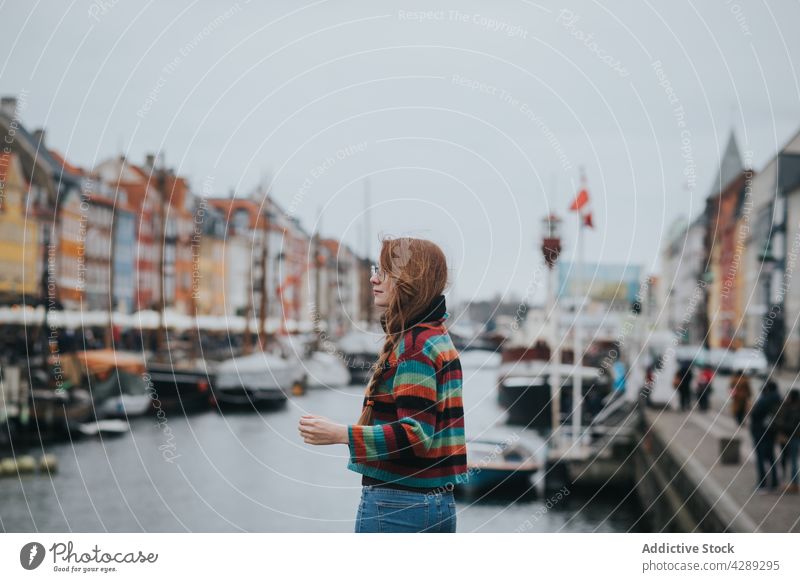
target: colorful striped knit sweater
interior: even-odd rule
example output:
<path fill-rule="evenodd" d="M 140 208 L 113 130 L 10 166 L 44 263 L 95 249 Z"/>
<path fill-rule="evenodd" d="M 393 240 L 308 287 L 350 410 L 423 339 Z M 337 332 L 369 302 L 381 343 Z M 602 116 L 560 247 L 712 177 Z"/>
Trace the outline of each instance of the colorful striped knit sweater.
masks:
<path fill-rule="evenodd" d="M 441 312 L 431 320 L 416 324 L 410 328 L 389 358 L 388 366 L 374 392 L 373 420 L 371 425 L 348 425 L 350 459 L 347 468 L 377 479 L 411 487 L 434 488 L 455 485 L 467 471 L 462 394 L 462 372 L 458 354 L 444 325 L 449 313 Z"/>

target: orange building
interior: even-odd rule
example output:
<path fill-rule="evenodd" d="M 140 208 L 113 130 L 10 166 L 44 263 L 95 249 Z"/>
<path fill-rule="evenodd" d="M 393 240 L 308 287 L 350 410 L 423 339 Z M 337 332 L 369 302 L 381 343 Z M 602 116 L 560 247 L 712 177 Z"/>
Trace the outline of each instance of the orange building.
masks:
<path fill-rule="evenodd" d="M 746 276 L 745 246 L 746 236 L 743 232 L 745 212 L 746 186 L 752 175 L 752 171 L 744 167 L 734 137 L 732 133 L 720 164 L 719 174 L 712 185 L 712 190 L 706 200 L 706 250 L 708 275 L 707 298 L 708 341 L 709 347 L 736 349 L 743 346 L 745 333 L 743 322 L 746 292 L 743 287 Z"/>
<path fill-rule="evenodd" d="M 88 192 L 83 191 L 82 170 L 70 164 L 55 152 L 50 151 L 51 156 L 60 167 L 59 174 L 60 192 L 57 209 L 58 216 L 56 241 L 57 241 L 57 258 L 56 279 L 58 290 L 58 298 L 66 309 L 78 310 L 88 308 L 84 303 L 85 298 L 87 274 L 86 267 L 86 243 L 89 221 L 89 213 Z"/>
<path fill-rule="evenodd" d="M 194 202 L 186 179 L 176 175 L 170 170 L 156 170 L 154 174 L 158 189 L 163 192 L 166 202 L 165 208 L 167 224 L 165 243 L 165 296 L 168 304 L 181 313 L 188 314 L 193 310 L 192 306 L 193 298 L 192 292 L 193 260 L 192 256 L 193 214 Z"/>

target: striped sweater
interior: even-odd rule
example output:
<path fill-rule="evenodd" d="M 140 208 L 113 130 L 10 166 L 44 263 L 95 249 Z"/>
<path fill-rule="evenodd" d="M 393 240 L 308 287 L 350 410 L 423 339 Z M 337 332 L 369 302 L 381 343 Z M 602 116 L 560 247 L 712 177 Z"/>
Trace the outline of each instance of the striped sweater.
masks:
<path fill-rule="evenodd" d="M 446 487 L 457 483 L 459 477 L 467 473 L 462 393 L 462 372 L 458 355 L 444 324 L 449 315 L 446 311 L 439 318 L 416 324 L 407 331 L 392 354 L 374 393 L 372 425 L 348 425 L 349 469 L 367 476 L 401 485 L 424 488 Z"/>

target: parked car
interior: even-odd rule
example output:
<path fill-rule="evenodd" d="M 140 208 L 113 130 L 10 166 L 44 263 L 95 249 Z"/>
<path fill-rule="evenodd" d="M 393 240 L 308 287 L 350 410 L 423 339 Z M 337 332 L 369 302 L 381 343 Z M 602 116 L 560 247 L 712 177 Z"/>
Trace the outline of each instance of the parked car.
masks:
<path fill-rule="evenodd" d="M 762 375 L 766 375 L 768 370 L 769 365 L 765 355 L 762 350 L 751 348 L 740 348 L 734 352 L 730 359 L 730 366 L 732 371 L 742 371 L 748 374 Z"/>

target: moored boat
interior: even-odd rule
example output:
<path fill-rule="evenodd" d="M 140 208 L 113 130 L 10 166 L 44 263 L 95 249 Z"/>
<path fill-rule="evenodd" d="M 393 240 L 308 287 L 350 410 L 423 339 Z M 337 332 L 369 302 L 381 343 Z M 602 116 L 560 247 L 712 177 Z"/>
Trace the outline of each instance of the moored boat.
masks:
<path fill-rule="evenodd" d="M 498 380 L 498 401 L 508 412 L 508 423 L 547 431 L 553 427 L 553 402 L 552 379 L 556 374 L 560 380 L 559 403 L 559 423 L 569 422 L 572 408 L 573 380 L 576 374 L 581 374 L 581 409 L 584 420 L 590 421 L 592 416 L 602 407 L 601 402 L 611 391 L 608 375 L 603 373 L 602 369 L 589 366 L 576 366 L 568 364 L 557 364 L 536 360 L 520 362 L 511 368 L 501 368 L 501 374 Z"/>
<path fill-rule="evenodd" d="M 109 418 L 121 418 L 143 415 L 150 407 L 151 399 L 147 391 L 146 368 L 144 359 L 139 353 L 118 351 L 109 349 L 78 352 L 77 356 L 83 368 L 88 389 L 94 403 L 95 417 L 99 420 Z"/>
<path fill-rule="evenodd" d="M 35 423 L 39 436 L 44 440 L 51 438 L 59 438 L 67 436 L 74 425 L 91 420 L 94 413 L 92 400 L 87 390 L 75 386 L 65 390 L 57 390 L 50 388 L 32 388 L 31 393 L 31 413 L 35 418 Z"/>
<path fill-rule="evenodd" d="M 494 369 L 500 366 L 502 356 L 497 350 L 473 349 L 459 352 L 459 357 L 462 369 Z"/>
<path fill-rule="evenodd" d="M 181 363 L 148 362 L 147 370 L 152 392 L 152 407 L 154 411 L 192 413 L 209 409 L 212 395 L 210 388 L 214 374 L 215 364 L 204 360 L 199 360 L 195 362 Z"/>
<path fill-rule="evenodd" d="M 75 434 L 81 435 L 87 437 L 99 436 L 104 437 L 122 436 L 130 431 L 130 426 L 127 421 L 120 419 L 106 419 L 102 420 L 82 423 L 75 426 Z"/>
<path fill-rule="evenodd" d="M 366 332 L 353 330 L 344 335 L 336 344 L 339 353 L 350 375 L 350 384 L 365 384 L 372 375 L 372 367 L 378 358 L 380 346 L 374 336 Z"/>
<path fill-rule="evenodd" d="M 221 409 L 232 409 L 249 410 L 275 408 L 285 405 L 287 397 L 293 385 L 303 381 L 304 373 L 295 362 L 267 352 L 256 353 L 231 359 L 219 364 L 211 390 L 214 403 Z"/>
<path fill-rule="evenodd" d="M 287 360 L 294 361 L 304 374 L 303 387 L 308 389 L 323 388 L 337 388 L 346 386 L 350 384 L 350 373 L 341 355 L 322 350 L 315 350 L 313 337 L 305 337 L 299 336 L 286 336 L 281 339 L 281 347 Z"/>
<path fill-rule="evenodd" d="M 530 488 L 531 478 L 542 467 L 530 449 L 513 439 L 504 439 L 483 437 L 467 440 L 467 475 L 458 482 L 461 491 L 468 494 L 485 493 L 507 488 Z"/>

